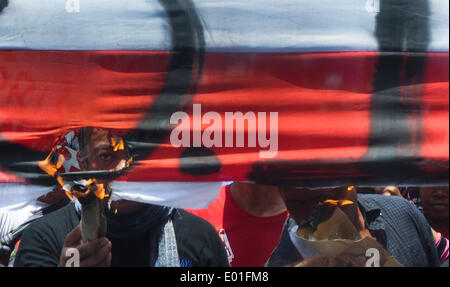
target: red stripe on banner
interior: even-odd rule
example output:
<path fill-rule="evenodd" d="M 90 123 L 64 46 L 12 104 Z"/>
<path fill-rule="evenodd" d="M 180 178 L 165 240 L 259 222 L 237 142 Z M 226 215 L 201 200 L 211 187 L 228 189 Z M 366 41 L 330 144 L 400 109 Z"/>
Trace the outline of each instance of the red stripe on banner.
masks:
<path fill-rule="evenodd" d="M 25 181 L 24 179 L 14 175 L 14 174 L 9 173 L 5 170 L 1 168 L 0 169 L 0 184 L 7 183 L 26 183 L 26 179 Z"/>
<path fill-rule="evenodd" d="M 168 60 L 168 52 L 121 52 L 111 51 L 89 52 L 45 51 L 0 51 L 0 73 L 2 77 L 0 83 L 0 130 L 2 135 L 10 140 L 38 150 L 49 150 L 57 135 L 61 135 L 67 130 L 83 126 L 95 126 L 123 130 L 129 130 L 137 124 L 148 106 L 159 92 L 166 75 Z"/>
<path fill-rule="evenodd" d="M 267 112 L 278 112 L 278 152 L 276 159 L 284 160 L 348 160 L 355 161 L 367 152 L 370 123 L 370 100 L 373 89 L 372 85 L 378 56 L 377 52 L 347 52 L 310 54 L 282 53 L 207 53 L 202 76 L 192 103 L 201 105 L 202 115 L 211 111 L 216 112 L 225 118 L 225 112 Z M 0 134 L 10 141 L 24 145 L 36 150 L 49 151 L 56 137 L 71 129 L 83 126 L 95 126 L 127 132 L 137 125 L 145 112 L 161 91 L 167 74 L 170 52 L 124 51 L 0 51 Z M 122 180 L 143 181 L 170 181 L 246 179 L 253 163 L 261 160 L 259 152 L 264 149 L 258 145 L 254 147 L 212 148 L 222 166 L 220 173 L 206 176 L 194 176 L 183 173 L 179 168 L 182 149 L 173 147 L 167 138 L 148 159 L 143 161 Z M 431 53 L 429 58 L 425 80 L 425 84 L 412 87 L 422 89 L 424 139 L 422 157 L 448 160 L 448 53 Z M 189 115 L 193 126 L 193 112 L 191 103 L 186 111 Z M 352 173 L 352 170 L 335 170 L 335 175 Z M 209 126 L 202 125 L 202 131 Z"/>
<path fill-rule="evenodd" d="M 421 100 L 422 105 L 424 137 L 421 156 L 425 158 L 446 161 L 448 170 L 449 150 L 449 61 L 448 54 L 431 54 L 428 58 L 427 68 L 425 78 L 426 85 L 423 85 L 423 92 Z"/>

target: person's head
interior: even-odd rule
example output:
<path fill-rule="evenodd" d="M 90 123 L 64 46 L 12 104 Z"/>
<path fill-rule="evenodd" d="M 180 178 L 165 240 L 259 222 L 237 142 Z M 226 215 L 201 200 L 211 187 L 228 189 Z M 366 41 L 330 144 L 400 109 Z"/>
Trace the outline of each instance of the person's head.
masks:
<path fill-rule="evenodd" d="M 449 186 L 443 186 L 441 187 L 420 187 L 420 195 L 424 212 L 424 213 L 428 219 L 436 222 L 441 221 L 448 221 L 449 213 Z"/>
<path fill-rule="evenodd" d="M 298 224 L 304 220 L 311 219 L 315 209 L 319 202 L 330 199 L 333 200 L 349 200 L 354 202 L 355 204 L 343 206 L 341 208 L 350 218 L 353 222 L 355 214 L 357 191 L 355 187 L 342 187 L 334 188 L 314 189 L 300 188 L 281 186 L 280 189 L 280 193 L 288 210 L 295 221 Z"/>

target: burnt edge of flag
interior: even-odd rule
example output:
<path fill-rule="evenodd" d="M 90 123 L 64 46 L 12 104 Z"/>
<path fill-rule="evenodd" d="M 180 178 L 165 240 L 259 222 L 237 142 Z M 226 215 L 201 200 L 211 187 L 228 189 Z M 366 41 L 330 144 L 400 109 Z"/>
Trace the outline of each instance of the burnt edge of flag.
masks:
<path fill-rule="evenodd" d="M 0 14 L 3 10 L 3 9 L 7 7 L 9 3 L 9 0 L 0 0 Z"/>

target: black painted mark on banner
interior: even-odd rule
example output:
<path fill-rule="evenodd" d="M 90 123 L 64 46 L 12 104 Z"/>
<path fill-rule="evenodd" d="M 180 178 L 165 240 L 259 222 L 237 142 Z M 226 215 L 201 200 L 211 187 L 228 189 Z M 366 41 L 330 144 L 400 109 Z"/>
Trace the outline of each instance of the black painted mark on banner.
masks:
<path fill-rule="evenodd" d="M 188 174 L 197 175 L 205 175 L 219 172 L 221 168 L 221 163 L 212 150 L 204 147 L 194 147 L 192 148 L 188 148 L 183 151 L 181 155 L 180 164 L 180 169 L 184 172 Z"/>
<path fill-rule="evenodd" d="M 8 0 L 0 0 L 0 13 L 2 12 L 4 8 L 8 6 L 9 2 Z"/>
<path fill-rule="evenodd" d="M 376 33 L 380 54 L 373 82 L 374 86 L 370 109 L 370 131 L 367 155 L 355 163 L 331 159 L 320 161 L 285 160 L 275 159 L 269 161 L 253 163 L 248 179 L 261 183 L 279 185 L 278 184 L 312 187 L 318 187 L 351 185 L 372 186 L 397 182 L 419 185 L 425 182 L 448 182 L 448 172 L 436 165 L 437 170 L 430 174 L 425 174 L 419 170 L 423 162 L 420 156 L 422 137 L 421 103 L 419 87 L 424 81 L 427 59 L 426 53 L 430 40 L 429 16 L 430 12 L 428 0 L 381 0 L 379 13 L 376 17 Z M 407 52 L 407 56 L 402 55 Z"/>
<path fill-rule="evenodd" d="M 130 143 L 129 148 L 135 160 L 145 159 L 169 136 L 173 127 L 169 121 L 172 113 L 185 109 L 191 101 L 202 72 L 205 46 L 202 24 L 191 0 L 159 0 L 166 13 L 171 30 L 172 45 L 167 76 L 162 90 L 141 121 L 126 137 Z M 12 143 L 0 138 L 0 165 L 35 184 L 52 185 L 56 183 L 53 178 L 43 173 L 37 166 L 37 162 L 45 158 L 47 154 L 40 152 Z M 103 171 L 93 171 L 88 173 L 78 172 L 72 176 L 68 174 L 66 178 L 102 177 L 117 177 L 123 173 L 110 173 Z M 184 163 L 182 169 L 185 173 L 197 174 L 199 170 L 197 165 L 188 165 L 185 155 L 190 152 L 186 151 L 180 160 Z M 214 154 L 207 156 L 213 161 L 216 168 L 210 170 L 213 174 L 220 167 L 220 162 L 217 158 L 213 160 Z M 203 175 L 206 170 L 202 170 Z"/>
<path fill-rule="evenodd" d="M 361 172 L 378 175 L 380 178 L 389 176 L 396 175 L 398 180 L 405 177 L 420 176 L 420 150 L 422 139 L 421 100 L 421 92 L 416 88 L 424 82 L 424 73 L 426 69 L 427 58 L 426 54 L 430 40 L 429 16 L 430 12 L 428 0 L 417 0 L 413 1 L 405 0 L 380 0 L 380 13 L 376 17 L 376 29 L 375 34 L 378 42 L 380 55 L 376 67 L 373 83 L 373 92 L 370 105 L 370 130 L 368 151 L 364 158 L 364 163 L 360 164 Z M 402 53 L 407 52 L 407 57 Z"/>
<path fill-rule="evenodd" d="M 145 117 L 140 123 L 127 137 L 130 142 L 143 143 L 150 144 L 148 148 L 131 148 L 133 155 L 137 160 L 146 158 L 163 142 L 168 138 L 174 126 L 170 124 L 170 118 L 174 112 L 186 109 L 191 102 L 202 73 L 205 48 L 205 43 L 202 23 L 191 1 L 169 1 L 159 0 L 165 10 L 172 30 L 172 50 L 168 74 L 162 91 L 156 100 L 147 112 Z M 205 148 L 189 148 L 184 150 L 180 156 L 180 170 L 186 174 L 201 175 L 217 173 L 221 168 L 221 163 L 212 150 Z"/>
<path fill-rule="evenodd" d="M 159 0 L 160 4 L 163 6 L 170 24 L 172 37 L 172 43 L 171 58 L 169 64 L 168 73 L 162 90 L 158 97 L 147 111 L 144 117 L 135 129 L 128 134 L 127 139 L 131 142 L 140 143 L 141 148 L 134 149 L 134 145 L 130 145 L 133 155 L 137 160 L 146 158 L 163 142 L 169 137 L 170 133 L 174 126 L 170 124 L 170 118 L 172 114 L 180 110 L 184 110 L 191 101 L 197 85 L 202 73 L 205 44 L 202 25 L 199 17 L 192 2 L 180 0 L 174 1 L 169 1 Z M 142 149 L 142 143 L 146 143 L 148 147 Z M 189 173 L 187 169 L 182 169 L 186 172 Z"/>

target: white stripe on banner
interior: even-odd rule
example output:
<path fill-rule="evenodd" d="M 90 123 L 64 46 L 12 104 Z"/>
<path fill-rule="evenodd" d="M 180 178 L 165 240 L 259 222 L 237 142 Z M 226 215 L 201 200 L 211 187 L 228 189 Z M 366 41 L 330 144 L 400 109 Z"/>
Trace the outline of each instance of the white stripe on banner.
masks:
<path fill-rule="evenodd" d="M 49 192 L 51 188 L 47 187 L 22 183 L 0 183 L 0 209 L 16 209 L 22 207 L 28 203 Z"/>
<path fill-rule="evenodd" d="M 122 199 L 134 201 L 174 207 L 178 208 L 199 209 L 208 207 L 210 203 L 216 199 L 219 193 L 221 186 L 221 182 L 142 182 L 132 182 L 114 181 L 111 185 L 113 192 L 112 200 Z"/>
<path fill-rule="evenodd" d="M 221 186 L 221 182 L 112 182 L 113 196 L 113 200 L 123 199 L 152 204 L 169 206 L 177 208 L 181 208 L 198 209 L 205 208 L 213 201 L 217 198 Z M 1 183 L 0 186 L 0 210 L 15 210 L 25 206 L 39 197 L 49 192 L 52 188 L 26 184 Z"/>
<path fill-rule="evenodd" d="M 323 0 L 319 1 L 303 0 L 221 0 L 193 0 L 205 28 L 206 51 L 238 52 L 293 52 L 297 51 L 320 52 L 361 51 L 376 51 L 378 47 L 375 37 L 375 22 L 379 7 L 379 0 Z M 170 49 L 170 28 L 163 10 L 158 1 L 136 0 L 13 0 L 0 15 L 0 49 L 89 50 L 155 50 L 164 51 Z M 449 0 L 429 0 L 431 40 L 429 51 L 440 52 L 449 50 Z M 402 10 L 397 13 L 408 13 Z M 416 17 L 426 17 L 424 14 Z"/>

